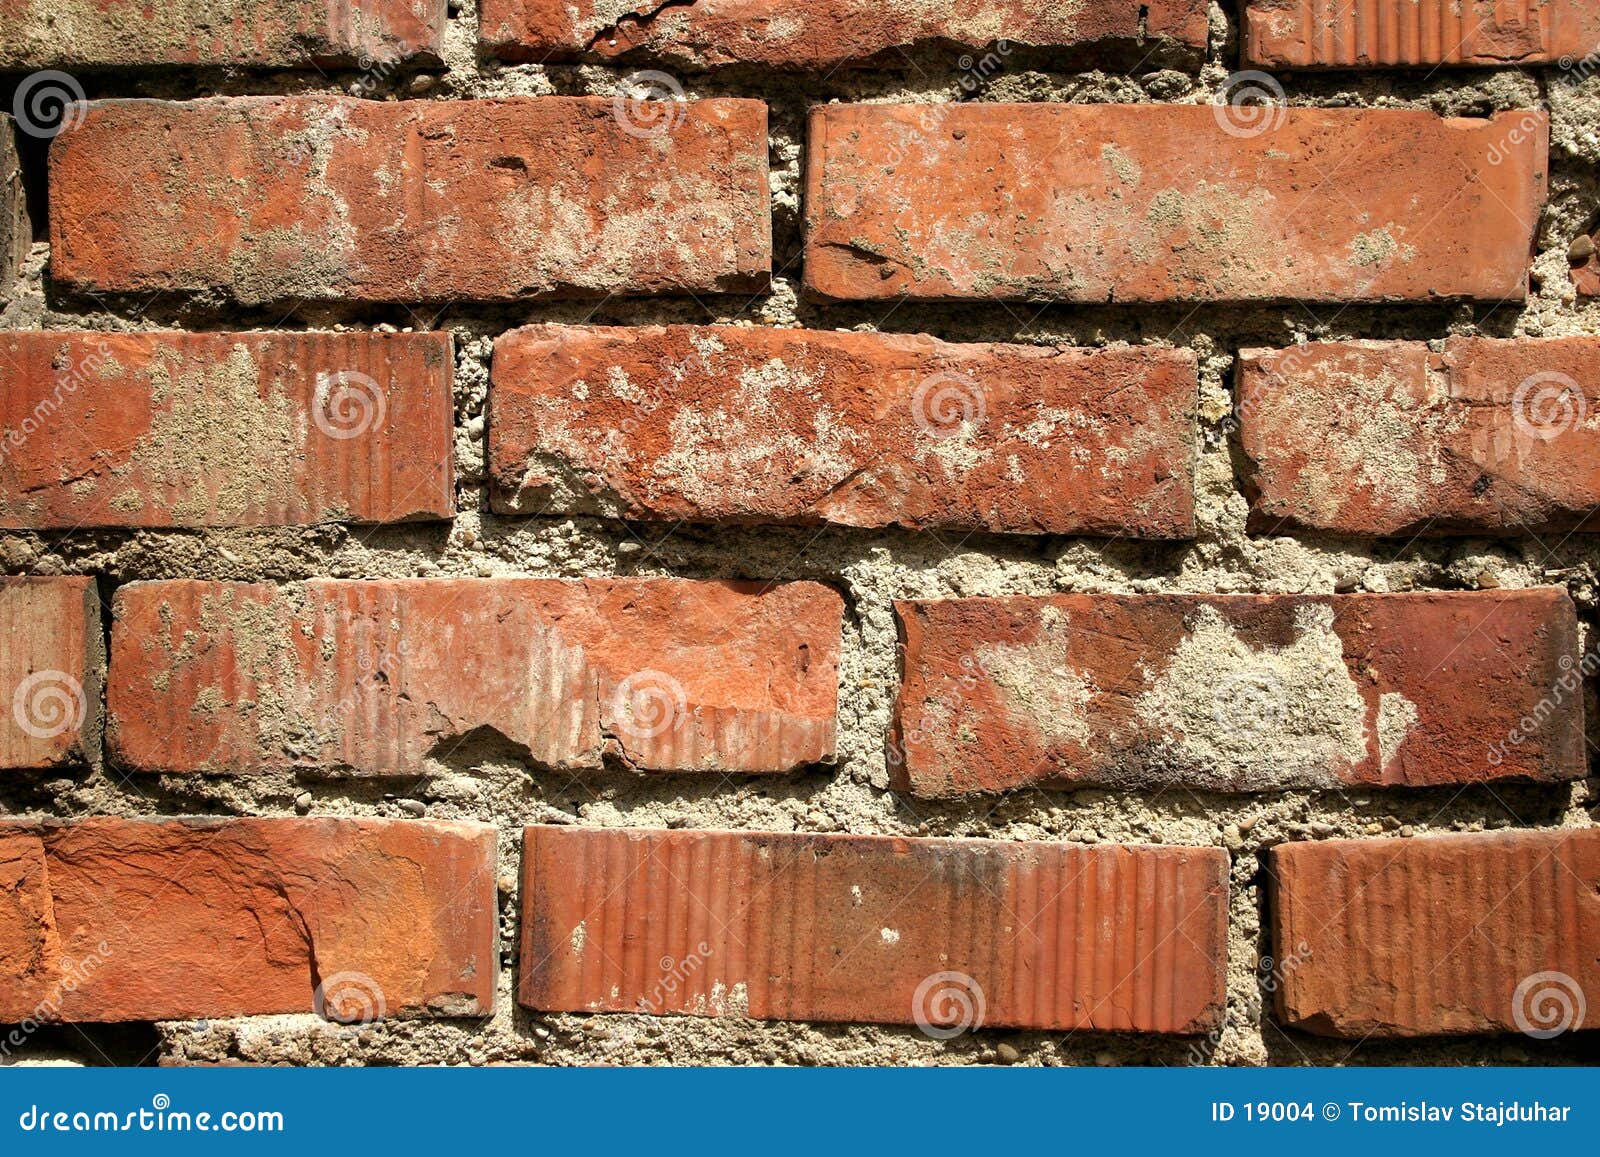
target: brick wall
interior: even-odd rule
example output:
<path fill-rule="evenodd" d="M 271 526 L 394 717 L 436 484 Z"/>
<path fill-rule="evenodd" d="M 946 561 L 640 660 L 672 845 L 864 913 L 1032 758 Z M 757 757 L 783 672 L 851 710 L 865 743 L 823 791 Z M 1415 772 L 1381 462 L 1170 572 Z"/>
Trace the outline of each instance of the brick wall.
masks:
<path fill-rule="evenodd" d="M 1593 772 L 1599 414 L 1600 28 L 1586 3 L 1349 4 L 1150 2 L 1083 6 L 714 0 L 662 7 L 524 0 L 262 0 L 237 6 L 0 0 L 0 357 L 0 1059 L 58 1054 L 89 1063 L 1548 1063 L 1590 1059 L 1600 1017 L 1600 799 Z"/>

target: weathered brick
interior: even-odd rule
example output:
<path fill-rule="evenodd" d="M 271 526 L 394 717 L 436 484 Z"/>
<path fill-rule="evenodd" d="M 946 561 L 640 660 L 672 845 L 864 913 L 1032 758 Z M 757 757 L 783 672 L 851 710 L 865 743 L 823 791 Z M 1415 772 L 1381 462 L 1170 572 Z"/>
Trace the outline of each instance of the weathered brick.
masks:
<path fill-rule="evenodd" d="M 1496 0 L 1260 0 L 1249 0 L 1243 9 L 1245 62 L 1263 68 L 1355 68 L 1536 65 L 1583 59 L 1600 48 L 1600 13 L 1591 0 L 1523 0 L 1515 5 Z"/>
<path fill-rule="evenodd" d="M 1347 784 L 1418 786 L 1522 778 L 1555 782 L 1585 775 L 1581 671 L 1574 606 L 1562 589 L 1471 593 L 1325 596 L 1073 595 L 897 603 L 904 646 L 904 676 L 894 725 L 895 787 L 923 796 L 944 797 L 1033 785 L 1269 791 L 1290 788 L 1335 789 Z"/>
<path fill-rule="evenodd" d="M 0 305 L 9 300 L 23 262 L 31 245 L 32 237 L 14 121 L 8 116 L 0 112 Z"/>
<path fill-rule="evenodd" d="M 90 291 L 221 291 L 244 303 L 361 299 L 382 302 L 762 290 L 767 284 L 771 248 L 765 105 L 748 99 L 620 105 L 604 97 L 385 102 L 325 97 L 238 97 L 175 103 L 142 100 L 93 102 L 80 123 L 57 136 L 51 151 L 52 274 L 67 286 Z"/>
<path fill-rule="evenodd" d="M 492 1012 L 498 964 L 495 831 L 482 824 L 327 818 L 160 820 L 100 818 L 75 822 L 0 823 L 0 1022 L 146 1021 L 315 1011 L 346 1024 L 399 1015 L 476 1016 Z"/>
<path fill-rule="evenodd" d="M 1184 539 L 1194 532 L 1193 474 L 1198 375 L 1191 352 L 1148 348 L 1085 351 L 1002 345 L 952 345 L 928 337 L 727 327 L 609 328 L 535 326 L 502 337 L 494 353 L 489 452 L 495 510 L 505 513 L 601 514 L 632 519 L 926 527 L 1030 533 L 1079 533 Z"/>
<path fill-rule="evenodd" d="M 0 769 L 37 769 L 99 763 L 105 652 L 95 580 L 84 577 L 0 577 Z"/>
<path fill-rule="evenodd" d="M 770 584 L 652 580 L 438 580 L 367 581 L 316 580 L 293 586 L 180 581 L 126 584 L 115 595 L 109 699 L 110 739 L 115 758 L 132 769 L 229 773 L 307 767 L 357 774 L 415 775 L 429 756 L 446 756 L 472 738 L 492 734 L 540 765 L 570 770 L 599 768 L 607 755 L 640 770 L 707 772 L 785 771 L 833 758 L 842 601 L 835 591 L 815 583 Z"/>
<path fill-rule="evenodd" d="M 604 1011 L 920 1025 L 943 1037 L 982 1026 L 1200 1034 L 1220 1024 L 1225 1002 L 1227 855 L 1216 848 L 1097 846 L 861 836 L 529 827 L 525 834 L 520 1003 L 544 1011 Z"/>
<path fill-rule="evenodd" d="M 129 334 L 31 332 L 0 335 L 0 528 L 161 527 L 298 524 L 338 521 L 374 523 L 450 517 L 454 514 L 452 356 L 450 335 L 345 333 Z"/>
<path fill-rule="evenodd" d="M 1547 193 L 1548 115 L 1531 109 L 1503 113 L 1491 119 L 1444 119 L 1428 111 L 1344 109 L 1236 109 L 1228 106 L 898 105 L 818 106 L 810 116 L 804 284 L 812 295 L 828 300 L 897 298 L 1035 300 L 1082 302 L 1254 300 L 1355 301 L 1525 298 L 1535 227 Z"/>
<path fill-rule="evenodd" d="M 225 65 L 284 68 L 353 64 L 367 69 L 379 61 L 394 64 L 413 58 L 438 61 L 446 16 L 446 0 L 236 0 L 222 5 L 209 0 L 0 0 L 0 23 L 7 31 L 0 43 L 0 69 L 84 69 L 171 65 Z"/>
<path fill-rule="evenodd" d="M 1600 401 L 1594 366 L 1600 361 L 1600 338 L 1502 340 L 1449 338 L 1439 354 L 1422 342 L 1350 342 L 1313 344 L 1287 350 L 1241 350 L 1238 395 L 1242 447 L 1250 460 L 1251 529 L 1267 533 L 1296 528 L 1364 535 L 1439 535 L 1476 532 L 1558 532 L 1600 529 Z"/>
<path fill-rule="evenodd" d="M 483 0 L 481 38 L 488 53 L 513 60 L 571 60 L 588 53 L 608 57 L 652 57 L 696 67 L 741 64 L 800 69 L 903 62 L 902 52 L 925 43 L 954 44 L 979 51 L 997 43 L 1013 48 L 1135 48 L 1144 55 L 1167 43 L 1196 54 L 1206 46 L 1208 30 L 1206 0 L 1103 0 L 1088 6 L 1039 4 L 1034 0 L 965 0 L 960 4 L 892 7 L 875 0 L 700 0 L 690 5 L 607 3 L 597 0 Z"/>
<path fill-rule="evenodd" d="M 1284 844 L 1270 851 L 1275 956 L 1281 974 L 1277 1010 L 1288 1025 L 1322 1035 L 1354 1038 L 1508 1032 L 1550 1037 L 1561 1031 L 1600 1026 L 1593 1009 L 1580 1021 L 1582 1007 L 1600 991 L 1600 828 L 1482 833 L 1398 840 L 1347 840 Z"/>

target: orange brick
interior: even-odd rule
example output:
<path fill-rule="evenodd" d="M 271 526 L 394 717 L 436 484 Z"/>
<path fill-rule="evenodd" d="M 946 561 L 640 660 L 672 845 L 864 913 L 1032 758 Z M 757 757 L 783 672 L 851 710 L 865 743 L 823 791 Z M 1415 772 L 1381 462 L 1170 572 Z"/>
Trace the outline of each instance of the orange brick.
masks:
<path fill-rule="evenodd" d="M 1520 301 L 1525 297 L 1534 233 L 1547 193 L 1548 116 L 1522 109 L 1488 119 L 1445 119 L 1426 111 L 1304 108 L 1267 110 L 1165 105 L 974 104 L 827 105 L 810 114 L 804 285 L 818 299 L 1032 300 L 1089 303 L 1144 301 L 1424 301 L 1449 298 Z"/>
<path fill-rule="evenodd" d="M 494 509 L 503 513 L 595 514 L 648 520 L 930 527 L 1022 533 L 1099 534 L 1165 539 L 1192 537 L 1197 369 L 1191 352 L 1149 348 L 1085 351 L 982 344 L 952 345 L 927 337 L 729 327 L 608 328 L 535 326 L 501 338 L 494 354 L 489 443 Z"/>
<path fill-rule="evenodd" d="M 1482 833 L 1401 840 L 1347 840 L 1284 844 L 1270 851 L 1274 952 L 1282 975 L 1278 993 L 1279 1014 L 1288 1025 L 1322 1035 L 1354 1038 L 1509 1032 L 1549 1036 L 1560 1030 L 1597 1027 L 1594 1009 L 1581 1021 L 1578 1015 L 1600 990 L 1600 828 L 1567 831 Z"/>
<path fill-rule="evenodd" d="M 146 1021 L 315 1011 L 346 1024 L 399 1015 L 476 1016 L 492 1012 L 498 967 L 495 832 L 489 825 L 361 819 L 132 819 L 0 823 L 0 1022 Z"/>
<path fill-rule="evenodd" d="M 335 521 L 375 523 L 448 518 L 454 514 L 452 348 L 447 334 L 223 334 L 0 333 L 0 500 L 0 528 L 177 527 L 301 524 Z"/>
<path fill-rule="evenodd" d="M 95 580 L 86 577 L 34 578 L 0 578 L 0 723 L 0 769 L 38 769 L 100 762 L 105 652 Z"/>
<path fill-rule="evenodd" d="M 1215 848 L 1093 846 L 970 840 L 726 832 L 608 830 L 535 826 L 525 830 L 520 1003 L 540 1011 L 631 1012 L 922 1025 L 938 1036 L 980 1026 L 1199 1034 L 1220 1024 L 1225 1002 L 1227 855 Z"/>

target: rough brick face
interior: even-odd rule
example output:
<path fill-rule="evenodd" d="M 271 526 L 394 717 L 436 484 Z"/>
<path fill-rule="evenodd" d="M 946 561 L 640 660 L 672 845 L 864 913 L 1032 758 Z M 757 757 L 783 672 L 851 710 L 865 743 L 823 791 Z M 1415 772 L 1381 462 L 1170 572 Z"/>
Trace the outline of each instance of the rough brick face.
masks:
<path fill-rule="evenodd" d="M 1450 338 L 1438 354 L 1422 342 L 1354 342 L 1315 344 L 1284 350 L 1242 350 L 1238 393 L 1241 443 L 1250 461 L 1251 529 L 1269 534 L 1295 528 L 1365 535 L 1439 535 L 1459 533 L 1551 533 L 1600 529 L 1600 397 L 1594 366 L 1600 363 L 1600 339 L 1503 340 Z"/>
<path fill-rule="evenodd" d="M 1474 298 L 1498 301 L 1524 299 L 1535 227 L 1547 193 L 1548 115 L 1525 109 L 1487 119 L 1444 119 L 1425 111 L 1316 109 L 1240 110 L 1225 106 L 901 105 L 820 106 L 810 114 L 804 285 L 821 300 L 897 298 L 1035 300 L 1079 302 L 1278 300 L 1337 302 Z"/>
<path fill-rule="evenodd" d="M 133 769 L 232 773 L 319 766 L 354 774 L 417 775 L 428 755 L 447 756 L 475 733 L 492 732 L 541 766 L 597 770 L 608 755 L 641 770 L 712 772 L 786 771 L 833 757 L 842 602 L 832 589 L 808 582 L 781 585 L 665 580 L 439 580 L 368 581 L 317 580 L 294 586 L 179 581 L 129 584 L 116 592 L 108 711 L 114 757 Z"/>
<path fill-rule="evenodd" d="M 1198 1033 L 1219 1025 L 1225 1002 L 1227 855 L 1213 848 L 1082 846 L 967 840 L 755 833 L 642 831 L 531 827 L 525 832 L 520 1003 L 537 1010 L 638 1012 L 921 1025 L 946 1034 L 978 1026 Z"/>
<path fill-rule="evenodd" d="M 502 337 L 494 353 L 489 452 L 496 510 L 505 513 L 602 514 L 632 519 L 925 527 L 1029 533 L 1080 533 L 1180 539 L 1193 535 L 1194 412 L 1199 394 L 1193 354 L 1159 349 L 1086 351 L 1000 345 L 954 345 L 923 337 L 726 327 L 612 328 L 536 326 Z"/>
<path fill-rule="evenodd" d="M 27 209 L 20 158 L 17 148 L 15 123 L 9 117 L 0 112 L 0 306 L 9 300 L 19 270 L 31 244 L 31 226 Z"/>
<path fill-rule="evenodd" d="M 158 1020 L 316 1011 L 346 1024 L 411 1013 L 468 1017 L 492 1012 L 498 959 L 494 829 L 481 824 L 350 819 L 103 820 L 0 824 L 0 1023 Z"/>
<path fill-rule="evenodd" d="M 0 26 L 7 30 L 0 44 L 0 69 L 126 68 L 147 65 L 227 65 L 295 68 L 323 64 L 359 64 L 439 56 L 446 15 L 446 0 L 237 0 L 224 4 L 209 0 L 0 0 Z"/>
<path fill-rule="evenodd" d="M 0 333 L 0 449 L 0 528 L 172 527 L 397 521 L 449 517 L 454 513 L 452 343 L 448 334 L 118 334 L 113 333 Z"/>
<path fill-rule="evenodd" d="M 1158 41 L 1172 41 L 1196 52 L 1205 47 L 1208 29 L 1205 0 L 1101 0 L 1089 5 L 1040 4 L 1035 0 L 965 0 L 953 4 L 894 7 L 875 0 L 698 0 L 693 4 L 618 3 L 595 0 L 483 0 L 481 38 L 490 54 L 517 60 L 571 59 L 588 52 L 607 57 L 648 56 L 698 67 L 745 63 L 781 68 L 827 69 L 846 64 L 903 63 L 901 52 L 927 42 L 952 43 L 979 50 L 999 41 L 1013 47 L 1096 47 L 1103 51 L 1134 45 L 1147 54 Z"/>
<path fill-rule="evenodd" d="M 1275 955 L 1280 964 L 1279 1013 L 1286 1024 L 1314 1033 L 1347 1038 L 1507 1032 L 1552 1036 L 1562 1030 L 1597 1027 L 1593 999 L 1600 990 L 1600 828 L 1568 831 L 1479 833 L 1403 840 L 1343 840 L 1281 845 L 1270 852 Z M 1587 1019 L 1578 1021 L 1577 1011 L 1589 1003 Z"/>
<path fill-rule="evenodd" d="M 39 769 L 99 762 L 105 654 L 96 581 L 85 577 L 0 577 L 0 769 Z"/>
<path fill-rule="evenodd" d="M 1417 786 L 1522 778 L 1557 782 L 1585 774 L 1582 691 L 1575 610 L 1565 591 L 1553 588 L 1518 592 L 1330 596 L 1069 596 L 996 598 L 898 603 L 904 649 L 904 677 L 895 720 L 896 786 L 924 796 L 943 797 L 1032 785 L 1154 788 L 1169 785 L 1230 791 L 1339 787 L 1346 784 Z"/>
<path fill-rule="evenodd" d="M 71 287 L 97 291 L 219 290 L 244 303 L 361 299 L 385 302 L 761 290 L 767 283 L 771 248 L 765 105 L 748 99 L 631 105 L 597 97 L 385 102 L 326 97 L 239 97 L 180 102 L 100 101 L 52 143 L 52 275 Z"/>
<path fill-rule="evenodd" d="M 1525 0 L 1512 4 L 1494 0 L 1249 0 L 1243 10 L 1246 63 L 1265 68 L 1355 68 L 1535 65 L 1583 59 L 1600 47 L 1600 11 L 1591 0 Z"/>

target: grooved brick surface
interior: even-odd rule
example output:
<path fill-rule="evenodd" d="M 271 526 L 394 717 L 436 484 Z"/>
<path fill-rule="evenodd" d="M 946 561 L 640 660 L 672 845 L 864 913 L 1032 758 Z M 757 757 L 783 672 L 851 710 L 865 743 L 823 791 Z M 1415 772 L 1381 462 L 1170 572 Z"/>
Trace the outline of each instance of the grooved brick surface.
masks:
<path fill-rule="evenodd" d="M 0 112 L 0 305 L 9 299 L 19 271 L 31 245 L 31 227 L 24 190 L 21 163 L 17 147 L 16 125 L 9 116 Z"/>
<path fill-rule="evenodd" d="M 1332 109 L 1242 110 L 1226 106 L 906 105 L 819 106 L 810 113 L 804 285 L 820 300 L 914 299 L 1058 300 L 1079 303 L 1239 300 L 1345 302 L 1455 298 L 1524 300 L 1534 232 L 1547 192 L 1548 115 L 1519 109 L 1488 119 L 1444 119 L 1428 111 Z"/>
<path fill-rule="evenodd" d="M 525 831 L 520 1002 L 536 1010 L 634 1012 L 925 1025 L 937 1031 L 975 1026 L 1199 1033 L 1220 1025 L 1225 1002 L 1227 854 L 1216 848 L 1097 846 L 831 835 L 579 829 L 535 826 Z"/>
<path fill-rule="evenodd" d="M 0 45 L 0 69 L 126 68 L 147 65 L 227 65 L 295 68 L 320 64 L 369 66 L 373 60 L 397 61 L 413 57 L 438 59 L 446 17 L 446 0 L 173 0 L 0 0 L 0 26 L 6 30 Z"/>
<path fill-rule="evenodd" d="M 1317 596 L 1060 595 L 896 603 L 904 647 L 904 676 L 894 722 L 895 786 L 922 796 L 945 797 L 1032 785 L 1268 791 L 1361 784 L 1407 786 L 1471 783 L 1512 777 L 1562 782 L 1585 774 L 1582 686 L 1575 608 L 1563 589 L 1479 593 Z"/>
<path fill-rule="evenodd" d="M 0 1022 L 141 1021 L 316 1011 L 334 1020 L 365 1023 L 384 1015 L 477 1016 L 492 1012 L 498 961 L 495 838 L 491 825 L 358 819 L 238 819 L 162 820 L 99 818 L 78 822 L 0 823 Z"/>
<path fill-rule="evenodd" d="M 435 102 L 386 102 L 329 97 L 237 97 L 174 103 L 143 100 L 95 101 L 80 124 L 58 135 L 51 150 L 52 275 L 74 289 L 96 291 L 217 290 L 247 304 L 304 300 L 400 302 L 763 290 L 767 283 L 771 249 L 765 105 L 751 99 L 619 105 L 611 99 L 551 97 Z"/>
<path fill-rule="evenodd" d="M 1356 68 L 1535 65 L 1584 59 L 1600 47 L 1600 8 L 1588 0 L 1359 0 L 1248 0 L 1243 12 L 1246 63 L 1265 68 Z"/>
<path fill-rule="evenodd" d="M 96 581 L 82 577 L 0 577 L 0 769 L 40 769 L 100 762 L 105 651 Z"/>
<path fill-rule="evenodd" d="M 1293 528 L 1367 535 L 1440 535 L 1458 533 L 1551 533 L 1600 529 L 1600 379 L 1600 340 L 1589 338 L 1496 340 L 1452 337 L 1437 354 L 1424 342 L 1351 342 L 1315 344 L 1283 350 L 1245 350 L 1240 353 L 1239 399 L 1241 444 L 1252 465 L 1246 480 L 1252 495 L 1251 529 L 1274 534 Z"/>
<path fill-rule="evenodd" d="M 1345 840 L 1283 844 L 1270 851 L 1275 955 L 1282 973 L 1277 1010 L 1286 1024 L 1321 1035 L 1353 1038 L 1508 1032 L 1542 1033 L 1600 1027 L 1593 997 L 1600 989 L 1600 828 L 1587 830 L 1494 832 L 1394 840 Z"/>
<path fill-rule="evenodd" d="M 1134 47 L 1148 53 L 1158 41 L 1173 41 L 1197 52 L 1205 47 L 1208 31 L 1205 0 L 1100 0 L 1088 5 L 1042 4 L 1034 0 L 964 0 L 957 4 L 890 6 L 875 0 L 698 0 L 689 4 L 609 2 L 605 0 L 483 0 L 481 39 L 492 55 L 519 60 L 571 59 L 586 52 L 608 57 L 649 56 L 697 66 L 749 63 L 781 68 L 829 68 L 844 64 L 893 64 L 903 61 L 901 51 L 929 42 L 983 49 L 998 42 L 1008 47 Z"/>
<path fill-rule="evenodd" d="M 108 704 L 113 755 L 131 769 L 231 773 L 309 766 L 356 774 L 415 776 L 428 756 L 446 758 L 472 736 L 492 733 L 538 766 L 597 770 L 607 755 L 641 771 L 781 772 L 833 758 L 842 601 L 832 589 L 813 583 L 770 584 L 665 580 L 424 579 L 368 582 L 321 579 L 290 586 L 183 581 L 128 584 L 117 589 Z"/>
<path fill-rule="evenodd" d="M 1192 537 L 1197 371 L 1193 353 L 1153 348 L 1087 351 L 1001 345 L 955 345 L 924 337 L 728 327 L 607 328 L 536 326 L 502 337 L 494 352 L 489 451 L 494 507 L 502 513 L 602 514 L 632 519 L 925 527 L 1029 533 L 1081 533 L 1163 538 Z"/>
<path fill-rule="evenodd" d="M 452 343 L 447 334 L 223 334 L 0 333 L 0 428 L 7 432 L 0 463 L 0 528 L 177 527 L 395 521 L 448 518 L 454 514 Z"/>

